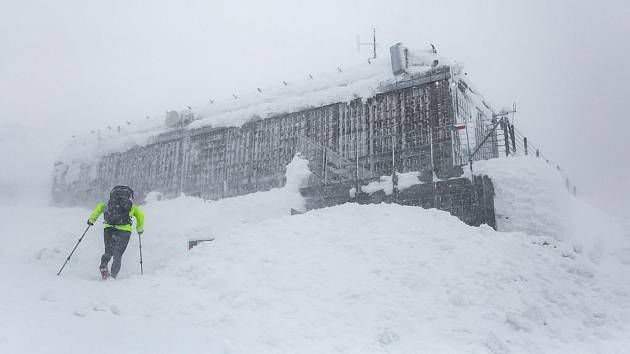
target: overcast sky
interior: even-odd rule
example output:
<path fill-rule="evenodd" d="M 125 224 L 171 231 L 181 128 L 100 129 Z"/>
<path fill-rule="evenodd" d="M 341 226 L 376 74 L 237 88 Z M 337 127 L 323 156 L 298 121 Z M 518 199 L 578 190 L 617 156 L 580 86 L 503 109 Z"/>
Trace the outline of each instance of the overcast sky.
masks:
<path fill-rule="evenodd" d="M 362 62 L 370 55 L 368 47 L 358 54 L 355 43 L 357 34 L 368 40 L 372 25 L 376 25 L 381 55 L 387 55 L 387 47 L 399 41 L 412 48 L 424 48 L 433 42 L 440 53 L 464 63 L 471 80 L 496 109 L 517 102 L 516 124 L 545 154 L 561 165 L 586 199 L 629 215 L 630 192 L 625 186 L 630 179 L 626 115 L 630 80 L 630 6 L 628 1 L 288 1 L 0 1 L 0 142 L 2 170 L 0 185 L 17 184 L 40 196 L 48 193 L 51 166 L 60 146 L 72 135 L 128 120 L 139 123 L 144 116 L 230 97 L 234 93 L 244 93 L 314 73 L 335 70 L 336 66 Z"/>

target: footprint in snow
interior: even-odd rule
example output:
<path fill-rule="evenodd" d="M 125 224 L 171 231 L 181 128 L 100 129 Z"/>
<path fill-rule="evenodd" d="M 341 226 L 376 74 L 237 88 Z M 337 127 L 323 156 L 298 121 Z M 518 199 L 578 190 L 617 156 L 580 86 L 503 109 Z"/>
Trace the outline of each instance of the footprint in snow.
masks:
<path fill-rule="evenodd" d="M 400 338 L 398 334 L 388 329 L 384 329 L 382 332 L 377 335 L 377 341 L 383 345 L 386 346 L 391 344 L 400 340 Z"/>
<path fill-rule="evenodd" d="M 39 299 L 40 301 L 55 302 L 56 300 L 56 294 L 51 290 L 45 290 L 40 294 Z"/>
<path fill-rule="evenodd" d="M 120 315 L 123 313 L 120 308 L 116 305 L 109 305 L 102 301 L 98 303 L 94 303 L 90 305 L 93 312 L 110 312 L 116 315 Z M 86 313 L 83 310 L 77 310 L 74 314 L 80 317 L 85 317 Z M 85 313 L 85 314 L 81 315 L 82 314 L 77 314 L 77 312 L 81 313 Z"/>
<path fill-rule="evenodd" d="M 107 306 L 101 303 L 97 303 L 99 304 L 94 304 L 92 305 L 92 309 L 93 311 L 102 312 L 108 311 L 108 310 Z"/>
<path fill-rule="evenodd" d="M 607 319 L 607 315 L 604 313 L 591 313 L 588 317 L 583 320 L 583 324 L 587 327 L 592 328 L 601 326 L 605 324 Z"/>
<path fill-rule="evenodd" d="M 122 313 L 118 306 L 114 305 L 112 305 L 110 306 L 110 310 L 113 314 L 117 315 L 121 315 Z"/>
<path fill-rule="evenodd" d="M 51 249 L 47 248 L 43 248 L 38 251 L 35 257 L 37 261 L 38 260 L 41 260 L 50 258 L 54 258 L 62 252 L 60 250 L 55 248 Z"/>
<path fill-rule="evenodd" d="M 580 268 L 571 267 L 567 269 L 568 273 L 572 274 L 586 278 L 594 278 L 594 274 L 590 269 Z"/>

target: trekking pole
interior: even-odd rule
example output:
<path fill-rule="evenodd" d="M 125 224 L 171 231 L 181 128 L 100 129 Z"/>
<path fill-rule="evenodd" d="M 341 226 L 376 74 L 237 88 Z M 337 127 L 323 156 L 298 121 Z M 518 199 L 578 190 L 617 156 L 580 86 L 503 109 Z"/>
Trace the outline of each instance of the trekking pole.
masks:
<path fill-rule="evenodd" d="M 139 240 L 139 244 L 140 258 L 141 274 L 143 274 L 143 267 L 142 252 L 141 235 L 142 234 L 138 234 Z"/>
<path fill-rule="evenodd" d="M 59 276 L 62 271 L 67 263 L 68 262 L 80 243 L 87 232 L 92 225 L 90 224 L 88 224 L 87 228 L 79 239 L 77 243 L 66 260 L 57 274 Z"/>

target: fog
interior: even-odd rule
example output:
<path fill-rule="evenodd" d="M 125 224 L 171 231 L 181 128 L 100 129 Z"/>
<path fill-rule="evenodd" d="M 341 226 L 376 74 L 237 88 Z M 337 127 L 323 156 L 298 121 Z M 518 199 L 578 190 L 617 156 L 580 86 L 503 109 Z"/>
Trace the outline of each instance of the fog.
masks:
<path fill-rule="evenodd" d="M 627 1 L 320 1 L 307 2 L 213 1 L 63 1 L 29 1 L 11 2 L 3 0 L 0 4 L 0 104 L 2 115 L 0 126 L 0 201 L 11 203 L 21 200 L 45 202 L 49 196 L 51 173 L 55 156 L 72 135 L 129 121 L 141 125 L 146 115 L 161 118 L 164 111 L 202 105 L 210 99 L 219 100 L 287 80 L 304 78 L 309 74 L 334 70 L 338 66 L 362 62 L 371 55 L 370 48 L 356 49 L 356 35 L 367 41 L 373 24 L 377 27 L 378 55 L 387 55 L 388 47 L 398 41 L 411 48 L 424 48 L 433 42 L 439 53 L 463 62 L 471 80 L 496 109 L 517 102 L 516 124 L 546 156 L 563 168 L 582 197 L 616 213 L 630 214 L 630 192 L 624 185 L 630 178 L 625 107 L 629 97 L 630 7 Z"/>

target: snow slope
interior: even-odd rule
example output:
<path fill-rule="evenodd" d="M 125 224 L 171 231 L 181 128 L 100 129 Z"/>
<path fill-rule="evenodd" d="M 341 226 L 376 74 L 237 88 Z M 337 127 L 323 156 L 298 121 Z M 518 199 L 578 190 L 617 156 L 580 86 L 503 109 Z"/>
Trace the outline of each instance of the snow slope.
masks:
<path fill-rule="evenodd" d="M 475 162 L 475 173 L 490 175 L 494 183 L 496 195 L 495 206 L 499 231 L 521 231 L 533 235 L 550 236 L 559 241 L 563 241 L 577 252 L 583 252 L 594 263 L 630 264 L 630 248 L 627 243 L 630 236 L 630 230 L 622 225 L 622 221 L 609 215 L 569 193 L 565 187 L 562 175 L 551 165 L 531 156 L 521 156 Z"/>
<path fill-rule="evenodd" d="M 54 275 L 75 243 L 90 210 L 40 207 L 0 207 L 0 216 L 6 221 L 0 251 L 0 265 L 5 271 L 4 291 L 0 292 L 0 353 L 401 353 L 622 353 L 629 343 L 630 265 L 606 250 L 628 247 L 628 235 L 610 235 L 611 227 L 589 237 L 616 241 L 616 247 L 605 247 L 600 259 L 589 256 L 588 250 L 576 250 L 572 235 L 547 235 L 537 228 L 497 232 L 488 227 L 473 228 L 444 212 L 400 205 L 345 205 L 289 216 L 289 209 L 302 203 L 296 189 L 306 175 L 296 159 L 285 188 L 214 202 L 185 197 L 163 201 L 152 201 L 143 207 L 148 220 L 143 240 L 145 275 L 139 275 L 137 236 L 130 242 L 118 280 L 100 281 L 97 269 L 102 246 L 101 230 L 90 230 L 61 277 Z M 506 194 L 524 203 L 531 195 L 548 191 L 546 185 L 535 184 L 522 192 L 497 173 L 502 164 L 518 164 L 524 173 L 545 183 L 552 181 L 548 170 L 530 161 L 501 161 L 485 167 L 496 175 L 497 209 L 508 216 Z M 217 238 L 186 251 L 187 238 L 211 235 Z M 510 219 L 512 227 L 532 225 L 523 211 Z M 566 216 L 560 223 L 579 225 L 579 221 Z M 561 230 L 549 216 L 550 230 Z M 580 205 L 577 199 L 568 198 L 568 204 Z"/>

